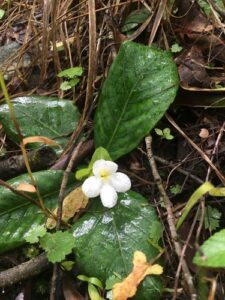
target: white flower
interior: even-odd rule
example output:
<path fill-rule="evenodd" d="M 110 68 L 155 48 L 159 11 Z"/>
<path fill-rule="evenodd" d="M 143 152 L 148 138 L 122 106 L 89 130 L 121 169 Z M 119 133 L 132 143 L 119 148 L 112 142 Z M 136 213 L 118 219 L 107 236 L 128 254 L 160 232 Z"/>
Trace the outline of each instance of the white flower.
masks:
<path fill-rule="evenodd" d="M 116 205 L 118 196 L 117 197 L 117 192 L 124 192 L 128 191 L 131 187 L 131 182 L 128 176 L 120 172 L 117 172 L 118 166 L 117 164 L 111 161 L 107 161 L 102 159 L 96 161 L 93 165 L 93 172 L 94 176 L 87 178 L 84 182 L 82 186 L 82 191 L 88 198 L 92 198 L 96 197 L 100 195 L 101 200 L 103 205 L 108 208 L 111 208 Z"/>

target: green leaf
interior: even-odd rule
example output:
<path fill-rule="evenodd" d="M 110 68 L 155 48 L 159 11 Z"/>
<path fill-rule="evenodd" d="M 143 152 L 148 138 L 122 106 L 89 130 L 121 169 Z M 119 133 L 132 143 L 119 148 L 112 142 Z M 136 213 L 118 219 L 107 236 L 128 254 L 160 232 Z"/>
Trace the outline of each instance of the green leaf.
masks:
<path fill-rule="evenodd" d="M 73 78 L 75 79 L 71 79 L 69 82 L 69 83 L 72 88 L 76 86 L 80 81 L 78 78 Z"/>
<path fill-rule="evenodd" d="M 96 147 L 102 146 L 107 149 L 113 160 L 114 160 L 134 149 L 156 124 L 165 113 L 167 109 L 174 99 L 178 88 L 178 82 L 177 68 L 171 57 L 171 54 L 156 48 L 152 48 L 131 42 L 123 43 L 117 56 L 111 67 L 107 78 L 104 84 L 97 109 L 94 121 L 94 137 Z"/>
<path fill-rule="evenodd" d="M 56 98 L 48 97 L 30 96 L 32 97 L 21 97 L 17 98 L 12 101 L 15 109 L 17 119 L 19 123 L 21 131 L 24 137 L 33 136 L 43 136 L 47 137 L 51 139 L 55 139 L 61 137 L 66 136 L 72 132 L 76 127 L 78 123 L 80 114 L 79 115 L 78 109 L 74 106 L 72 102 L 68 100 L 60 100 Z M 12 121 L 10 117 L 8 106 L 5 104 L 0 106 L 0 121 L 3 126 L 8 138 L 15 142 L 19 141 L 17 134 Z"/>
<path fill-rule="evenodd" d="M 78 275 L 77 277 L 79 280 L 87 282 L 92 284 L 100 288 L 103 288 L 103 286 L 101 282 L 98 278 L 94 277 L 88 277 L 84 275 Z"/>
<path fill-rule="evenodd" d="M 62 91 L 66 91 L 71 89 L 72 87 L 69 81 L 64 81 L 60 84 L 60 88 Z"/>
<path fill-rule="evenodd" d="M 93 284 L 89 283 L 88 286 L 88 292 L 91 300 L 103 300 L 103 299 L 100 295 L 97 289 Z"/>
<path fill-rule="evenodd" d="M 202 196 L 214 188 L 214 186 L 209 182 L 205 182 L 196 190 L 195 191 L 191 196 L 188 201 L 185 207 L 181 217 L 179 219 L 177 223 L 176 229 L 177 228 L 178 230 L 183 223 L 193 206 L 200 200 Z"/>
<path fill-rule="evenodd" d="M 214 208 L 208 205 L 206 208 L 205 218 L 204 219 L 205 229 L 210 229 L 208 230 L 212 231 L 218 228 L 221 216 L 221 212 L 216 208 Z"/>
<path fill-rule="evenodd" d="M 222 229 L 222 230 L 218 232 L 213 235 L 206 241 L 205 241 L 201 247 L 201 251 L 202 251 L 201 255 L 197 253 L 194 258 L 194 263 L 199 266 L 205 267 L 220 268 L 224 268 L 225 266 L 225 229 Z"/>
<path fill-rule="evenodd" d="M 152 226 L 150 236 L 150 241 L 154 244 L 158 246 L 159 242 L 160 238 L 161 240 L 163 229 L 161 224 L 158 220 L 154 220 L 152 223 Z"/>
<path fill-rule="evenodd" d="M 104 284 L 109 277 L 117 274 L 123 278 L 127 276 L 131 271 L 133 267 L 132 263 L 134 250 L 138 250 L 142 251 L 147 255 L 148 262 L 158 254 L 158 249 L 149 243 L 149 238 L 151 235 L 153 222 L 158 219 L 154 209 L 143 196 L 131 191 L 129 193 L 119 194 L 118 204 L 110 210 L 102 206 L 100 199 L 94 199 L 91 204 L 89 211 L 76 222 L 73 227 L 76 242 L 74 252 L 75 250 L 77 264 L 79 271 L 87 276 L 93 276 L 99 278 Z M 139 291 L 135 299 L 147 300 L 152 299 L 159 299 L 162 287 L 161 279 L 157 276 L 147 276 L 143 282 L 142 287 Z"/>
<path fill-rule="evenodd" d="M 46 219 L 41 209 L 23 197 L 19 196 L 2 186 L 0 186 L 0 253 L 17 247 L 26 243 L 25 238 L 27 234 L 33 226 L 41 225 L 45 223 Z M 60 187 L 63 176 L 63 171 L 57 171 L 49 170 L 47 171 L 42 171 L 33 173 L 35 180 L 41 194 L 43 200 L 46 206 L 50 209 L 56 206 Z M 26 182 L 31 183 L 29 176 L 26 174 L 8 181 L 8 184 L 12 185 L 15 189 L 21 182 Z M 78 185 L 74 180 L 73 174 L 70 174 L 69 179 L 68 186 L 66 190 L 66 195 Z"/>
<path fill-rule="evenodd" d="M 163 130 L 163 134 L 166 136 L 170 135 L 171 131 L 170 128 L 164 128 Z"/>
<path fill-rule="evenodd" d="M 172 53 L 177 53 L 181 52 L 183 48 L 178 44 L 176 43 L 172 45 L 171 50 Z"/>
<path fill-rule="evenodd" d="M 212 10 L 210 6 L 207 1 L 203 0 L 197 0 L 197 2 L 199 5 L 203 10 L 207 16 L 211 14 L 212 14 Z M 223 11 L 225 9 L 224 5 L 223 0 L 215 0 L 214 3 L 215 1 L 215 5 L 217 5 L 217 7 Z"/>
<path fill-rule="evenodd" d="M 110 290 L 112 289 L 114 284 L 121 282 L 122 280 L 121 276 L 119 276 L 115 274 L 106 279 L 105 288 L 106 290 Z"/>
<path fill-rule="evenodd" d="M 5 13 L 5 10 L 1 9 L 0 10 L 0 20 L 4 17 Z"/>
<path fill-rule="evenodd" d="M 157 135 L 162 136 L 163 136 L 163 131 L 161 129 L 157 128 L 154 129 Z"/>
<path fill-rule="evenodd" d="M 93 165 L 95 162 L 96 161 L 101 159 L 108 160 L 112 160 L 109 154 L 106 149 L 102 148 L 104 147 L 100 147 L 96 149 L 88 166 L 89 167 L 83 168 L 81 169 L 76 172 L 75 176 L 77 180 L 81 180 L 86 177 L 90 176 L 90 175 L 92 172 Z"/>
<path fill-rule="evenodd" d="M 25 238 L 26 242 L 31 243 L 31 244 L 36 243 L 38 242 L 40 237 L 43 237 L 46 233 L 47 231 L 45 227 L 43 226 L 45 225 L 32 225 L 31 229 L 26 233 Z"/>
<path fill-rule="evenodd" d="M 65 256 L 71 253 L 75 243 L 75 240 L 73 236 L 70 232 L 64 231 L 58 231 L 54 233 L 46 233 L 46 235 L 41 238 L 40 239 L 40 245 L 47 253 L 47 257 L 49 261 L 53 263 L 58 262 L 60 262 L 65 259 Z"/>
<path fill-rule="evenodd" d="M 126 33 L 135 28 L 139 25 L 145 22 L 149 16 L 150 14 L 149 10 L 148 10 L 145 8 L 142 9 L 133 11 L 127 16 L 127 17 L 121 30 L 121 32 Z"/>
<path fill-rule="evenodd" d="M 62 71 L 56 76 L 61 77 L 66 77 L 72 79 L 77 76 L 81 76 L 83 73 L 83 68 L 81 67 L 72 67 L 74 68 L 69 68 Z"/>
<path fill-rule="evenodd" d="M 71 271 L 73 268 L 75 264 L 75 262 L 73 261 L 67 260 L 62 262 L 61 261 L 61 266 L 67 271 Z"/>
<path fill-rule="evenodd" d="M 174 195 L 176 195 L 180 193 L 181 193 L 182 188 L 180 184 L 175 184 L 177 185 L 172 185 L 170 188 L 170 192 Z"/>

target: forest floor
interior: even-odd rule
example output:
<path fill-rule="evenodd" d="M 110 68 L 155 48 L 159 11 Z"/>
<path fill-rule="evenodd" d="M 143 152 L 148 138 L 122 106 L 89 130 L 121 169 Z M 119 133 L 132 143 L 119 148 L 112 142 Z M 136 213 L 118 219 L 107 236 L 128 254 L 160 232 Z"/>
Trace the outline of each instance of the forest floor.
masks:
<path fill-rule="evenodd" d="M 225 299 L 224 273 L 223 268 L 210 268 L 200 272 L 193 259 L 203 242 L 225 226 L 224 191 L 220 197 L 214 197 L 202 192 L 195 200 L 195 205 L 189 211 L 181 228 L 177 232 L 175 225 L 182 214 L 189 198 L 203 183 L 210 182 L 217 188 L 225 185 L 225 141 L 224 137 L 225 123 L 225 75 L 225 5 L 224 1 L 190 1 L 142 0 L 74 1 L 70 0 L 42 1 L 17 1 L 1 1 L 0 18 L 0 69 L 3 73 L 9 94 L 11 99 L 36 95 L 61 99 L 70 99 L 77 106 L 81 116 L 77 127 L 70 135 L 57 162 L 51 151 L 49 161 L 42 163 L 36 170 L 47 169 L 51 167 L 65 169 L 75 148 L 79 143 L 79 132 L 86 132 L 85 142 L 73 166 L 73 172 L 80 163 L 85 164 L 93 152 L 93 133 L 94 113 L 102 87 L 111 66 L 121 46 L 124 41 L 133 41 L 141 45 L 157 47 L 171 53 L 179 74 L 179 87 L 175 100 L 147 138 L 142 140 L 136 148 L 118 160 L 122 170 L 131 178 L 133 190 L 145 196 L 155 208 L 163 229 L 161 241 L 164 271 L 163 285 L 164 289 L 161 299 L 195 299 L 195 293 L 202 299 Z M 0 300 L 36 299 L 88 299 L 87 289 L 74 279 L 77 272 L 76 267 L 70 272 L 59 271 L 55 266 L 53 271 L 45 260 L 42 273 L 33 278 L 31 274 L 25 275 L 25 279 L 17 274 L 12 275 L 17 278 L 12 286 L 0 284 Z M 12 140 L 3 126 L 0 128 L 0 185 L 4 185 L 5 180 L 11 179 L 25 172 L 21 164 L 22 155 L 19 143 Z M 21 264 L 29 259 L 30 246 L 23 247 L 2 253 L 0 257 L 0 279 L 1 272 Z M 80 66 L 84 69 L 77 82 L 68 87 L 62 84 L 65 78 L 57 76 L 61 71 Z M 150 156 L 152 151 L 157 168 L 153 166 Z M 5 94 L 0 90 L 0 102 L 4 102 Z M 54 283 L 58 293 L 54 297 Z M 2 211 L 0 195 L 0 220 Z M 152 145 L 148 148 L 151 137 Z"/>

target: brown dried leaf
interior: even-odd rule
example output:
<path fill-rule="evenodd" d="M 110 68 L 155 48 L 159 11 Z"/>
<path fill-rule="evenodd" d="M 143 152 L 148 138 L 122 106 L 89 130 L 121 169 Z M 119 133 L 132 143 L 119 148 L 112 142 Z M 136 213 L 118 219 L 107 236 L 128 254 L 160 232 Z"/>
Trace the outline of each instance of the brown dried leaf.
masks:
<path fill-rule="evenodd" d="M 29 143 L 43 143 L 47 145 L 61 147 L 56 141 L 55 143 L 55 141 L 43 136 L 31 136 L 33 137 L 28 137 L 23 139 L 24 146 L 25 145 Z"/>
<path fill-rule="evenodd" d="M 27 192 L 34 193 L 36 192 L 36 188 L 32 185 L 26 182 L 21 182 L 16 188 L 16 190 Z"/>
<path fill-rule="evenodd" d="M 136 294 L 137 290 L 137 288 L 140 283 L 145 277 L 146 276 L 152 274 L 158 275 L 162 274 L 163 270 L 161 266 L 157 264 L 153 265 L 147 262 L 147 259 L 144 253 L 140 251 L 135 251 L 134 253 L 133 264 L 133 269 L 131 273 L 120 283 L 116 283 L 113 287 L 113 300 L 125 300 L 128 298 L 132 297 Z"/>
<path fill-rule="evenodd" d="M 88 199 L 84 194 L 82 191 L 81 186 L 80 186 L 67 195 L 63 202 L 63 206 L 62 219 L 65 223 L 66 222 L 73 217 L 75 213 L 86 207 L 88 203 Z M 51 229 L 55 227 L 56 225 L 56 220 L 51 217 L 50 216 L 47 220 L 46 225 L 47 228 Z M 53 212 L 54 215 L 57 215 L 57 207 Z"/>

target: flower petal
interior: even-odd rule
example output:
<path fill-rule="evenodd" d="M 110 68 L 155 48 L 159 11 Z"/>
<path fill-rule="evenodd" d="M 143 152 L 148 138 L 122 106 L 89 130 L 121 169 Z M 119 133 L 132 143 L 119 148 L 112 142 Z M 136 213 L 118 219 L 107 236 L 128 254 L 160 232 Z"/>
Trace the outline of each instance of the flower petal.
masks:
<path fill-rule="evenodd" d="M 111 208 L 116 205 L 117 201 L 117 194 L 115 190 L 112 186 L 108 184 L 104 184 L 101 190 L 100 195 L 100 196 L 103 206 L 108 207 L 106 208 Z"/>
<path fill-rule="evenodd" d="M 89 198 L 93 198 L 99 196 L 102 184 L 102 182 L 100 178 L 96 178 L 95 176 L 90 176 L 92 177 L 87 178 L 84 182 L 82 186 L 82 190 L 85 195 Z"/>
<path fill-rule="evenodd" d="M 114 188 L 117 192 L 124 192 L 128 191 L 131 187 L 131 183 L 130 179 L 127 175 L 120 172 L 118 172 L 116 173 L 111 175 L 110 178 L 110 183 Z"/>
<path fill-rule="evenodd" d="M 109 174 L 115 173 L 117 171 L 118 167 L 119 166 L 115 163 L 111 161 L 107 161 L 103 159 L 99 159 L 101 160 L 97 160 L 93 165 L 93 173 L 95 176 L 99 176 L 101 175 L 101 171 L 108 171 Z"/>

